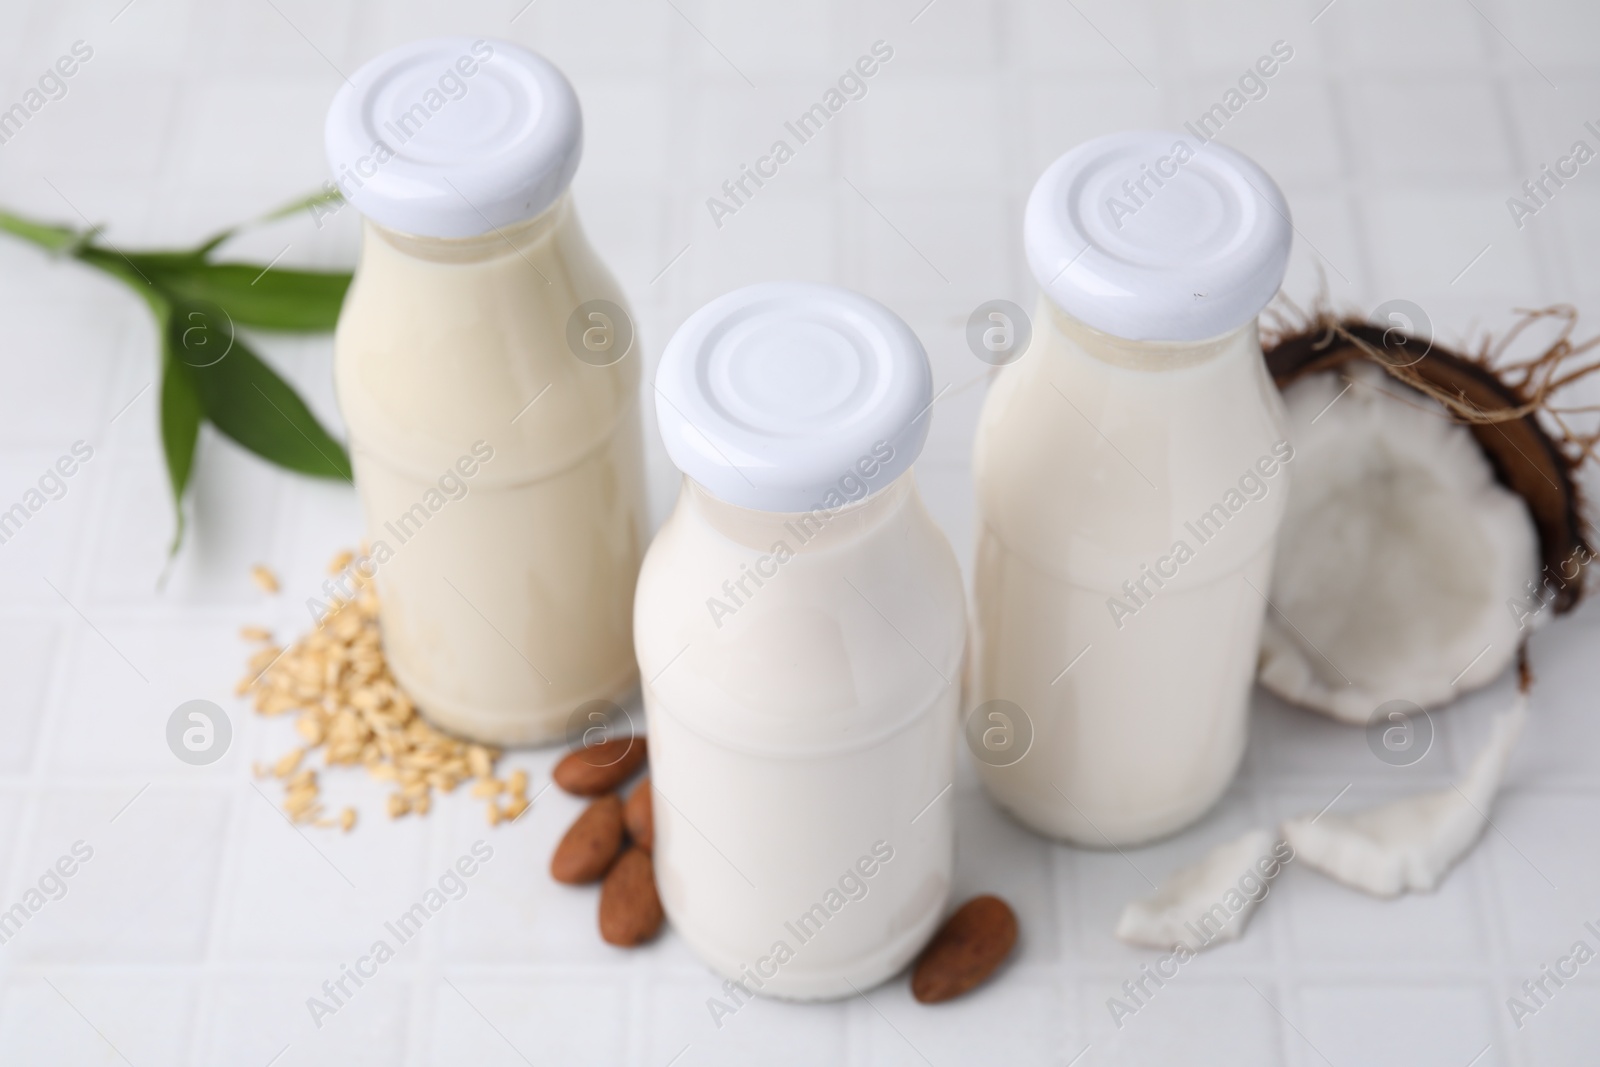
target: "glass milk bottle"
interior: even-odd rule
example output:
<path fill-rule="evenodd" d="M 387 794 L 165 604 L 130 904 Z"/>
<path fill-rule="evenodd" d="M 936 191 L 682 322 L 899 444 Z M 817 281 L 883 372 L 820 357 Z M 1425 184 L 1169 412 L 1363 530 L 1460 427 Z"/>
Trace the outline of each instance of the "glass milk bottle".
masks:
<path fill-rule="evenodd" d="M 655 800 L 655 864 L 662 901 L 675 929 L 709 966 L 743 987 L 725 986 L 729 1011 L 750 994 L 809 999 L 849 996 L 894 974 L 916 954 L 942 917 L 952 874 L 952 767 L 966 630 L 962 578 L 950 546 L 923 506 L 910 470 L 927 436 L 932 375 L 920 342 L 900 318 L 869 298 L 830 286 L 774 282 L 727 293 L 691 315 L 666 347 L 657 376 L 657 412 L 668 453 L 685 475 L 677 506 L 652 543 L 641 573 L 635 615 Z"/>
<path fill-rule="evenodd" d="M 362 573 L 377 574 L 385 652 L 396 679 L 435 724 L 466 737 L 493 744 L 536 744 L 562 740 L 570 713 L 587 701 L 622 697 L 637 682 L 631 635 L 631 601 L 647 534 L 638 403 L 640 367 L 621 290 L 584 237 L 567 190 L 581 153 L 581 113 L 571 85 L 548 61 L 506 42 L 451 38 L 404 45 L 368 63 L 337 93 L 327 118 L 326 147 L 339 187 L 365 219 L 362 257 L 341 314 L 335 342 L 335 375 L 371 546 Z"/>
<path fill-rule="evenodd" d="M 1281 284 L 1291 240 L 1287 206 L 1270 177 L 1238 152 L 1168 134 L 1139 132 L 1102 137 L 1071 150 L 1046 169 L 1025 208 L 1025 246 L 1041 292 L 1030 348 L 997 376 L 980 418 L 973 460 L 980 524 L 975 580 L 975 651 L 971 714 L 998 751 L 980 757 L 978 771 L 993 799 L 1039 833 L 1089 846 L 1128 845 L 1170 834 L 1201 816 L 1224 792 L 1240 762 L 1276 534 L 1284 510 L 1291 457 L 1280 398 L 1264 366 L 1255 318 Z"/>

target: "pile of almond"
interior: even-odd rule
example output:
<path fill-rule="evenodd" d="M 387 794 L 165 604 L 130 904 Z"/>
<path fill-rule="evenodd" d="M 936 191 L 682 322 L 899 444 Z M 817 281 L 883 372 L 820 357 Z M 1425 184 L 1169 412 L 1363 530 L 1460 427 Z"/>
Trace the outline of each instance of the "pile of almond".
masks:
<path fill-rule="evenodd" d="M 620 788 L 646 763 L 646 743 L 643 737 L 623 737 L 572 751 L 559 762 L 552 773 L 553 782 L 572 795 L 594 798 L 563 836 L 552 857 L 549 871 L 556 881 L 570 885 L 588 885 L 600 880 L 599 929 L 605 942 L 624 947 L 637 946 L 655 938 L 664 920 L 653 869 L 653 803 L 648 774 L 640 779 L 624 801 Z M 1012 951 L 1019 929 L 1012 909 L 997 896 L 985 895 L 970 899 L 950 915 L 915 962 L 911 982 L 914 998 L 929 1005 L 962 996 L 989 978 Z"/>
<path fill-rule="evenodd" d="M 599 926 L 602 939 L 615 946 L 633 947 L 653 939 L 665 919 L 656 886 L 651 852 L 653 845 L 652 799 L 648 775 L 641 779 L 624 801 L 620 789 L 646 762 L 646 739 L 630 735 L 574 750 L 559 762 L 552 773 L 554 783 L 572 795 L 595 798 L 566 832 L 551 858 L 551 877 L 564 884 L 579 885 L 602 881 L 599 908 Z"/>

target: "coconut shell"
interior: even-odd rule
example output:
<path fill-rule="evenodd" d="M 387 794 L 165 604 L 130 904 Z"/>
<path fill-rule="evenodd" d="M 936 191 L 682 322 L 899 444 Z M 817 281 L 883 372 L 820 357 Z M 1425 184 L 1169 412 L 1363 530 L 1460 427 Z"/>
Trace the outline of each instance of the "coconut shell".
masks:
<path fill-rule="evenodd" d="M 1581 498 L 1574 476 L 1576 464 L 1540 423 L 1536 404 L 1499 376 L 1488 365 L 1395 329 L 1355 319 L 1320 319 L 1305 328 L 1282 336 L 1266 346 L 1266 365 L 1281 391 L 1305 376 L 1337 369 L 1350 360 L 1365 360 L 1385 368 L 1398 382 L 1449 399 L 1452 407 L 1488 418 L 1462 418 L 1487 458 L 1498 481 L 1525 500 L 1538 534 L 1546 584 L 1554 588 L 1553 608 L 1560 614 L 1572 610 L 1583 596 L 1583 570 L 1593 553 L 1582 531 Z M 1527 413 L 1505 418 L 1504 413 L 1521 409 Z"/>

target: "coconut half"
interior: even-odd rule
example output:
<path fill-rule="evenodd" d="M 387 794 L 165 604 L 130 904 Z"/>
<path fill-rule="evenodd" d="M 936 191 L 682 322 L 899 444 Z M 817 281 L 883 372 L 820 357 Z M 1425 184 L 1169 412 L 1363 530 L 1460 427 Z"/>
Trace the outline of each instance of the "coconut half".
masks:
<path fill-rule="evenodd" d="M 1493 679 L 1512 661 L 1520 644 L 1519 617 L 1508 608 L 1540 574 L 1537 533 L 1523 500 L 1500 484 L 1471 435 L 1426 398 L 1400 397 L 1377 366 L 1351 364 L 1345 370 L 1307 377 L 1285 391 L 1294 454 L 1291 490 L 1272 576 L 1271 604 L 1263 630 L 1260 681 L 1286 700 L 1323 710 L 1342 720 L 1364 724 L 1379 705 L 1400 698 L 1431 708 Z"/>
<path fill-rule="evenodd" d="M 1271 346 L 1267 362 L 1285 396 L 1294 453 L 1291 492 L 1279 541 L 1262 641 L 1260 682 L 1283 699 L 1352 723 L 1366 723 L 1382 704 L 1398 699 L 1433 708 L 1494 679 L 1514 660 L 1526 636 L 1549 615 L 1575 606 L 1589 552 L 1581 531 L 1573 459 L 1545 432 L 1516 380 L 1504 380 L 1486 365 L 1381 327 L 1323 319 Z"/>

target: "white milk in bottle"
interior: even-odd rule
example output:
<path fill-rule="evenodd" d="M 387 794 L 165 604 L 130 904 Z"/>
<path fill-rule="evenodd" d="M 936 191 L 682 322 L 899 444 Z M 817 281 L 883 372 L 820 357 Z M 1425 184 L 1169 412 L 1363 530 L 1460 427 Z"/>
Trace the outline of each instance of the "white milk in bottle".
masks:
<path fill-rule="evenodd" d="M 930 367 L 918 339 L 892 312 L 864 296 L 829 286 L 773 282 L 727 293 L 692 315 L 668 344 L 657 375 L 657 411 L 668 452 L 685 475 L 677 506 L 651 546 L 640 577 L 634 620 L 649 734 L 658 888 L 674 928 L 710 967 L 753 993 L 792 998 L 847 997 L 894 974 L 915 955 L 942 917 L 952 874 L 952 765 L 966 630 L 962 581 L 954 554 L 922 505 L 910 468 L 924 443 L 932 400 Z"/>
<path fill-rule="evenodd" d="M 623 296 L 579 227 L 568 189 L 581 152 L 581 117 L 574 91 L 560 72 L 542 58 L 506 42 L 451 38 L 404 45 L 364 65 L 336 95 L 327 122 L 327 149 L 339 187 L 366 219 L 362 257 L 337 326 L 335 375 L 371 545 L 364 571 L 376 570 L 385 653 L 398 681 L 434 723 L 470 738 L 498 745 L 560 741 L 573 711 L 587 701 L 616 699 L 636 684 L 630 608 L 646 535 L 637 390 L 641 371 Z"/>
<path fill-rule="evenodd" d="M 1290 460 L 1282 404 L 1264 365 L 1255 318 L 1281 284 L 1291 237 L 1287 206 L 1272 180 L 1248 159 L 1222 146 L 1168 134 L 1139 132 L 1102 137 L 1067 152 L 1040 177 L 1027 204 L 1024 243 L 1041 292 L 1031 346 L 998 376 L 984 406 L 974 448 L 980 527 L 975 579 L 975 655 L 969 733 L 1017 751 L 979 760 L 979 773 L 993 798 L 1040 833 L 1091 846 L 1131 844 L 1170 834 L 1201 816 L 1224 791 L 1239 765 L 1275 540 L 1288 490 Z"/>

